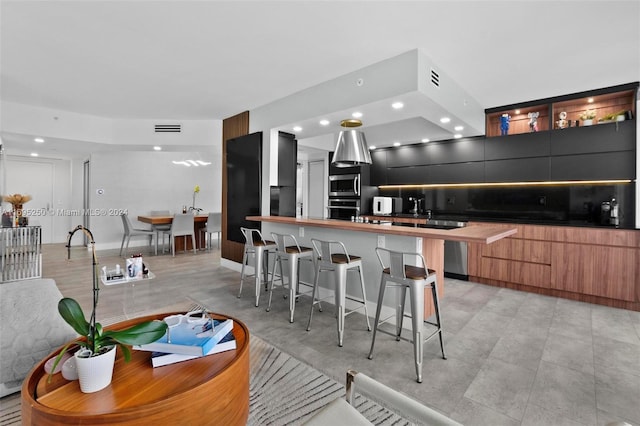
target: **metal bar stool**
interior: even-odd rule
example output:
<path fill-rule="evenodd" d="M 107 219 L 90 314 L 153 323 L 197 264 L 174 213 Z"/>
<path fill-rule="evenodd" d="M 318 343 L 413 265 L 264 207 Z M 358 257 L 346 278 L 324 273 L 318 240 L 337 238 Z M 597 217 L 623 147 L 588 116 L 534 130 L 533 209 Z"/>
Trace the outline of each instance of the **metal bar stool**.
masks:
<path fill-rule="evenodd" d="M 238 298 L 241 297 L 243 283 L 245 276 L 245 267 L 248 263 L 249 256 L 253 254 L 255 259 L 254 267 L 255 289 L 255 306 L 259 306 L 260 285 L 262 280 L 261 275 L 263 275 L 265 286 L 265 290 L 268 283 L 268 253 L 276 251 L 276 245 L 274 241 L 264 240 L 259 229 L 254 229 L 241 227 L 241 231 L 245 239 L 244 253 L 241 274 L 240 288 Z"/>
<path fill-rule="evenodd" d="M 368 330 L 371 330 L 366 303 L 366 296 L 361 258 L 357 256 L 349 255 L 343 243 L 338 241 L 326 241 L 315 239 L 310 240 L 317 254 L 316 267 L 316 272 L 313 291 L 312 302 L 307 329 L 307 331 L 310 331 L 314 305 L 320 303 L 318 296 L 318 284 L 320 272 L 329 271 L 335 273 L 335 304 L 337 311 L 338 345 L 343 347 L 344 322 L 346 315 L 353 313 L 356 309 L 347 312 L 345 305 L 346 299 L 362 303 L 364 310 Z M 356 267 L 359 275 L 363 297 L 362 299 L 355 298 L 346 295 L 347 272 L 350 271 L 356 272 Z"/>
<path fill-rule="evenodd" d="M 446 359 L 444 348 L 437 290 L 436 275 L 435 271 L 427 268 L 424 258 L 420 253 L 400 252 L 377 247 L 376 254 L 382 267 L 381 279 L 374 326 L 371 348 L 368 358 L 372 360 L 376 335 L 379 326 L 394 317 L 393 315 L 381 321 L 380 316 L 384 294 L 387 287 L 400 288 L 400 297 L 396 306 L 396 340 L 401 340 L 402 324 L 405 316 L 412 317 L 412 325 L 415 365 L 417 377 L 417 382 L 422 383 L 423 344 L 437 334 L 439 337 L 443 360 Z M 435 312 L 435 323 L 428 321 L 424 319 L 424 290 L 430 286 L 431 290 Z M 410 289 L 411 307 L 411 315 L 405 314 L 404 309 L 407 289 Z M 423 339 L 424 322 L 436 327 L 435 331 Z M 405 260 L 418 265 L 414 266 L 407 264 Z M 388 280 L 395 284 L 387 284 Z M 383 330 L 378 330 L 385 333 L 391 334 Z"/>
<path fill-rule="evenodd" d="M 282 264 L 283 260 L 288 262 L 289 311 L 290 317 L 289 321 L 293 324 L 294 318 L 295 302 L 300 295 L 299 290 L 299 285 L 302 284 L 312 286 L 308 283 L 301 283 L 299 280 L 299 261 L 304 260 L 314 262 L 313 249 L 308 247 L 300 246 L 295 237 L 291 234 L 287 234 L 271 233 L 276 245 L 276 254 L 274 267 L 272 272 L 268 307 L 265 311 L 269 312 L 271 307 L 272 296 L 277 268 L 279 265 L 280 269 L 279 279 L 281 287 L 285 288 L 284 275 L 284 270 Z"/>

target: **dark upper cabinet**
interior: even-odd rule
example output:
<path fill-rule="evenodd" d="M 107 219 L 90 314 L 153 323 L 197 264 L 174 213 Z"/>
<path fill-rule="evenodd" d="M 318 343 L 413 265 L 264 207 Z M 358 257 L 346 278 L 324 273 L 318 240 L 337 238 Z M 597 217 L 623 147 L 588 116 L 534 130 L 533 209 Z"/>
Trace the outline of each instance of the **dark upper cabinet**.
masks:
<path fill-rule="evenodd" d="M 370 184 L 375 186 L 387 184 L 387 150 L 373 150 L 371 153 L 372 160 L 372 164 L 370 167 Z"/>
<path fill-rule="evenodd" d="M 468 183 L 483 182 L 485 178 L 484 166 L 484 162 L 480 161 L 478 162 L 454 163 L 428 166 L 428 183 Z"/>
<path fill-rule="evenodd" d="M 549 156 L 541 157 L 514 159 L 508 159 L 487 161 L 484 163 L 485 169 L 485 178 L 487 182 L 519 182 L 542 181 L 549 180 L 550 173 Z"/>
<path fill-rule="evenodd" d="M 387 151 L 387 167 L 408 167 L 429 164 L 428 159 L 428 155 L 426 151 L 426 146 L 420 145 L 410 145 L 388 150 Z"/>
<path fill-rule="evenodd" d="M 415 166 L 411 167 L 403 167 L 387 168 L 387 184 L 418 184 L 429 183 L 429 177 L 428 169 L 432 166 Z"/>
<path fill-rule="evenodd" d="M 297 168 L 297 141 L 294 135 L 283 132 L 279 132 L 278 141 L 278 186 L 296 186 Z"/>
<path fill-rule="evenodd" d="M 495 160 L 534 157 L 550 156 L 550 143 L 551 139 L 549 131 L 539 132 L 525 133 L 506 136 L 499 136 L 486 138 L 485 143 L 485 161 Z"/>
<path fill-rule="evenodd" d="M 635 163 L 635 151 L 622 151 L 620 152 L 595 153 L 571 155 L 551 157 L 551 180 L 595 180 L 618 179 L 635 179 L 636 174 Z"/>
<path fill-rule="evenodd" d="M 635 150 L 636 140 L 636 120 L 624 121 L 597 125 L 577 127 L 554 131 L 551 137 L 551 155 L 563 155 L 604 152 L 623 151 Z"/>
<path fill-rule="evenodd" d="M 428 164 L 440 164 L 482 161 L 484 160 L 484 137 L 477 137 L 475 138 L 469 138 L 459 139 L 443 142 L 434 142 L 424 145 L 426 154 L 428 159 Z"/>

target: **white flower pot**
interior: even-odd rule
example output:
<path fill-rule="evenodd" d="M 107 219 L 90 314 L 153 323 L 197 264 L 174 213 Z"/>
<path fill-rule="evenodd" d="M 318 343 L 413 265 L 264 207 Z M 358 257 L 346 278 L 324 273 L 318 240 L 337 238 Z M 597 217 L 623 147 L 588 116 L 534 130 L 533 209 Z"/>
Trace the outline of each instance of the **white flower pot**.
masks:
<path fill-rule="evenodd" d="M 114 346 L 107 352 L 98 356 L 86 357 L 92 352 L 87 349 L 81 349 L 74 354 L 81 392 L 90 393 L 98 391 L 106 387 L 111 383 L 116 353 L 116 346 Z"/>
<path fill-rule="evenodd" d="M 588 120 L 583 120 L 583 125 L 586 126 L 591 126 L 593 124 L 593 120 L 591 119 L 586 119 Z"/>

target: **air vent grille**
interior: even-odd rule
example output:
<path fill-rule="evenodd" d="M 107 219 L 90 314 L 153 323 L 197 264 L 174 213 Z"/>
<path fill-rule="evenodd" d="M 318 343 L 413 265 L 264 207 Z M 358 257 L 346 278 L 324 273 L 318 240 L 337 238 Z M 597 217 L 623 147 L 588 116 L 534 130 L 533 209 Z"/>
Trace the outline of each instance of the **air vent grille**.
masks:
<path fill-rule="evenodd" d="M 181 131 L 181 124 L 156 124 L 155 127 L 155 133 L 180 133 Z"/>
<path fill-rule="evenodd" d="M 435 70 L 431 68 L 430 73 L 430 77 L 431 83 L 435 86 L 439 88 L 440 86 L 440 78 L 439 74 Z"/>

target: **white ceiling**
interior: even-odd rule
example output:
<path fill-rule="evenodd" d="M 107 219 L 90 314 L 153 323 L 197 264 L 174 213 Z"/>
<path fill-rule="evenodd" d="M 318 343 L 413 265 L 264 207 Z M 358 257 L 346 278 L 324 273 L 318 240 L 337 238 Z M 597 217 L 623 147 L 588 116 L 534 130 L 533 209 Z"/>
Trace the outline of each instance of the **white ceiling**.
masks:
<path fill-rule="evenodd" d="M 1 100 L 106 117 L 133 119 L 221 119 L 274 102 L 296 92 L 416 48 L 420 49 L 485 108 L 638 81 L 640 77 L 640 1 L 267 1 L 23 1 L 1 0 L 0 16 L 1 78 Z M 401 122 L 366 130 L 369 143 L 390 138 L 402 130 L 423 128 L 404 141 L 438 129 L 410 111 L 404 111 Z M 9 146 L 13 135 L 1 134 Z"/>

